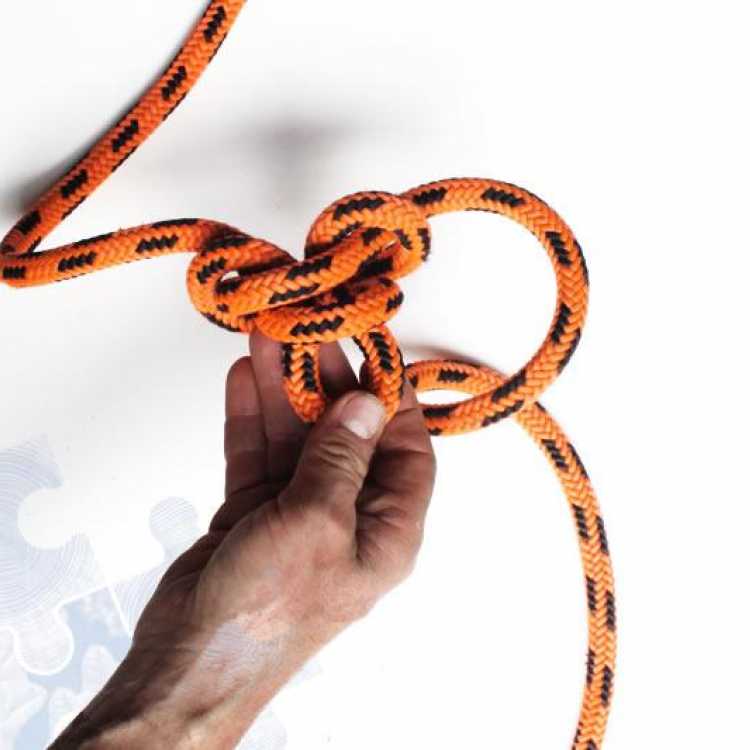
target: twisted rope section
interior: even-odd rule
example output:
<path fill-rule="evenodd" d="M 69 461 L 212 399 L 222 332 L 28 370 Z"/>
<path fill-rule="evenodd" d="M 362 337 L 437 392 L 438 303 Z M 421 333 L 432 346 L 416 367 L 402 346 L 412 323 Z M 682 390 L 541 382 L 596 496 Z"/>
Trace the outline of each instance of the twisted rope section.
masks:
<path fill-rule="evenodd" d="M 390 417 L 397 411 L 407 377 L 418 391 L 456 390 L 470 397 L 452 405 L 422 405 L 425 421 L 432 435 L 460 433 L 484 427 L 512 416 L 523 426 L 547 456 L 563 487 L 577 531 L 585 577 L 589 640 L 583 703 L 573 745 L 574 750 L 599 750 L 604 734 L 613 686 L 616 638 L 613 580 L 604 525 L 586 470 L 569 440 L 536 399 L 568 364 L 579 342 L 587 311 L 588 275 L 581 248 L 563 219 L 538 197 L 516 185 L 485 179 L 454 179 L 432 182 L 399 195 L 377 191 L 361 192 L 333 202 L 314 222 L 306 239 L 304 259 L 299 261 L 273 244 L 217 221 L 193 218 L 162 221 L 105 234 L 37 253 L 42 239 L 81 204 L 92 191 L 116 170 L 181 102 L 221 46 L 244 0 L 214 0 L 170 65 L 134 108 L 52 187 L 9 232 L 0 245 L 0 275 L 9 286 L 26 287 L 66 280 L 119 264 L 181 252 L 195 253 L 187 270 L 187 288 L 195 308 L 212 323 L 231 331 L 247 333 L 255 328 L 282 343 L 284 388 L 297 414 L 305 421 L 314 422 L 327 406 L 320 378 L 319 345 L 351 336 L 364 354 L 366 385 L 381 399 Z M 508 378 L 490 368 L 443 360 L 418 362 L 405 367 L 398 344 L 386 325 L 405 300 L 396 280 L 415 270 L 429 257 L 431 246 L 430 216 L 462 210 L 482 210 L 508 217 L 532 232 L 548 254 L 557 280 L 557 307 L 545 339 L 528 362 Z"/>

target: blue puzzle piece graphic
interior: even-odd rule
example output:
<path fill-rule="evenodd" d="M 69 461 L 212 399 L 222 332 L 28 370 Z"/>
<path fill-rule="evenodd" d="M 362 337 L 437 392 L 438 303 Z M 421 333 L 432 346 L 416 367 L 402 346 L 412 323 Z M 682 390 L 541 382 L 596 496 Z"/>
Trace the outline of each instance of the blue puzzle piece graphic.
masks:
<path fill-rule="evenodd" d="M 150 526 L 152 535 L 162 546 L 164 553 L 163 561 L 160 565 L 133 578 L 113 585 L 112 592 L 130 635 L 134 632 L 137 621 L 167 569 L 200 535 L 197 511 L 188 501 L 178 498 L 168 498 L 156 505 L 152 510 L 150 516 Z"/>
<path fill-rule="evenodd" d="M 17 745 L 17 739 L 26 724 L 43 709 L 47 698 L 47 692 L 43 687 L 33 684 L 18 662 L 15 655 L 12 636 L 8 633 L 0 633 L 0 750 L 11 750 L 22 745 Z"/>
<path fill-rule="evenodd" d="M 49 699 L 48 712 L 48 730 L 50 742 L 56 738 L 96 695 L 115 671 L 118 662 L 105 645 L 92 645 L 87 648 L 83 654 L 81 666 L 80 683 L 77 690 L 70 687 L 59 687 L 54 689 Z"/>
<path fill-rule="evenodd" d="M 169 498 L 155 505 L 149 517 L 151 533 L 163 548 L 163 559 L 159 565 L 129 579 L 108 585 L 102 584 L 53 608 L 54 621 L 76 638 L 72 656 L 60 661 L 60 668 L 30 675 L 27 681 L 35 701 L 24 714 L 17 714 L 14 723 L 0 714 L 0 738 L 7 735 L 8 741 L 0 746 L 0 750 L 28 750 L 46 747 L 101 688 L 127 652 L 137 620 L 166 570 L 200 535 L 197 512 L 189 502 L 178 498 Z M 15 509 L 29 493 L 28 487 L 54 487 L 58 480 L 51 454 L 44 443 L 35 443 L 8 458 L 0 453 L 0 499 L 14 498 Z M 258 719 L 239 745 L 240 750 L 283 750 L 287 743 L 285 727 L 271 709 L 267 709 Z M 293 682 L 301 682 L 316 675 L 320 669 L 313 663 L 305 668 Z M 73 566 L 65 569 L 79 582 L 80 567 Z M 45 552 L 25 545 L 26 554 Z M 67 588 L 64 583 L 58 583 L 58 590 Z M 37 615 L 36 622 L 45 620 Z M 40 467 L 47 467 L 46 475 Z M 16 538 L 16 549 L 21 546 Z"/>
<path fill-rule="evenodd" d="M 35 491 L 59 487 L 61 482 L 58 470 L 46 440 L 40 439 L 0 452 L 0 632 L 5 630 L 13 633 L 16 655 L 22 667 L 31 674 L 51 674 L 63 668 L 70 661 L 73 650 L 73 635 L 59 614 L 62 605 L 102 586 L 104 581 L 88 540 L 82 536 L 76 536 L 63 546 L 55 549 L 38 549 L 29 544 L 20 532 L 18 525 L 18 512 L 23 501 Z"/>

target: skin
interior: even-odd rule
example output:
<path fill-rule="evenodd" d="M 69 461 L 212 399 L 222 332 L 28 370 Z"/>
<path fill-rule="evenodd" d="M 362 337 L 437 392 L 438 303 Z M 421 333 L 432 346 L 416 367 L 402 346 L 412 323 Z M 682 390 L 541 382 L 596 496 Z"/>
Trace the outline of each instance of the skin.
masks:
<path fill-rule="evenodd" d="M 326 390 L 335 400 L 312 430 L 301 423 L 289 406 L 281 384 L 280 345 L 254 333 L 251 337 L 252 356 L 237 360 L 227 376 L 225 439 L 226 473 L 225 498 L 205 534 L 169 568 L 139 621 L 130 652 L 103 690 L 52 745 L 51 750 L 133 748 L 201 748 L 205 750 L 234 748 L 268 701 L 318 650 L 351 623 L 363 617 L 381 597 L 410 574 L 417 554 L 435 475 L 434 453 L 414 394 L 408 384 L 398 414 L 386 425 L 378 400 L 358 390 L 357 381 L 338 344 L 322 346 L 321 371 Z"/>

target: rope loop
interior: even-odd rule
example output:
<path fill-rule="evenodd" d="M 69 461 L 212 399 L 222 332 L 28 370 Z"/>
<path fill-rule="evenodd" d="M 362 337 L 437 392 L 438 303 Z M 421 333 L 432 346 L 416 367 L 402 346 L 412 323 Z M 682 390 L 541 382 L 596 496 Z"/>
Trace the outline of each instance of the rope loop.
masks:
<path fill-rule="evenodd" d="M 433 435 L 460 433 L 484 427 L 513 416 L 547 456 L 565 492 L 577 532 L 584 572 L 589 635 L 584 693 L 572 750 L 601 750 L 613 686 L 616 643 L 614 587 L 607 540 L 596 497 L 581 459 L 560 427 L 536 400 L 569 362 L 579 342 L 588 307 L 588 274 L 581 248 L 564 220 L 536 195 L 513 184 L 487 179 L 449 179 L 425 184 L 399 195 L 380 191 L 359 192 L 337 200 L 320 213 L 306 236 L 304 259 L 299 262 L 283 249 L 218 221 L 194 218 L 167 220 L 115 231 L 37 252 L 42 240 L 129 158 L 181 102 L 218 51 L 245 0 L 210 0 L 205 13 L 174 60 L 138 103 L 26 212 L 0 242 L 0 281 L 12 287 L 29 287 L 65 280 L 121 264 L 182 252 L 194 253 L 187 271 L 188 294 L 199 313 L 216 325 L 234 332 L 258 330 L 281 342 L 284 388 L 293 407 L 302 420 L 313 423 L 324 411 L 327 402 L 320 378 L 320 344 L 351 336 L 365 357 L 364 383 L 383 403 L 390 418 L 397 412 L 407 377 L 417 391 L 454 390 L 470 396 L 459 403 L 422 405 L 426 425 Z M 510 377 L 486 367 L 449 360 L 432 360 L 405 365 L 396 340 L 385 324 L 399 311 L 404 298 L 396 280 L 416 270 L 430 255 L 432 240 L 429 217 L 452 211 L 487 211 L 510 218 L 531 232 L 547 252 L 557 280 L 557 306 L 546 337 L 530 360 Z"/>
<path fill-rule="evenodd" d="M 546 250 L 556 276 L 558 296 L 556 310 L 546 338 L 531 359 L 510 377 L 477 372 L 463 363 L 443 362 L 438 373 L 431 363 L 409 365 L 408 374 L 416 384 L 430 382 L 433 390 L 462 384 L 472 397 L 454 404 L 423 406 L 427 425 L 433 434 L 454 434 L 484 427 L 520 412 L 532 404 L 567 365 L 578 344 L 587 309 L 588 273 L 579 244 L 560 216 L 535 195 L 515 185 L 492 180 L 463 178 L 432 182 L 399 195 L 378 191 L 360 192 L 342 197 L 323 210 L 311 226 L 305 245 L 305 258 L 299 261 L 271 243 L 221 225 L 208 237 L 188 268 L 188 290 L 195 307 L 213 323 L 233 331 L 259 330 L 289 347 L 286 392 L 299 417 L 314 422 L 327 403 L 318 376 L 318 345 L 352 336 L 364 352 L 371 390 L 382 400 L 390 417 L 396 412 L 406 374 L 397 344 L 384 325 L 398 312 L 405 298 L 395 280 L 417 269 L 430 256 L 432 240 L 428 217 L 453 211 L 487 211 L 510 218 L 532 232 Z"/>

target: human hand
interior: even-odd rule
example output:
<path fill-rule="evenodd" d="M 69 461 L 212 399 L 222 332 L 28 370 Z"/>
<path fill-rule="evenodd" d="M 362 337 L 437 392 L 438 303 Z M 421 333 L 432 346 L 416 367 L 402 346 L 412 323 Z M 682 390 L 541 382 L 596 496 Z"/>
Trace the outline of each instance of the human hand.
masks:
<path fill-rule="evenodd" d="M 410 573 L 418 550 L 435 473 L 434 455 L 416 398 L 408 383 L 399 413 L 385 426 L 383 409 L 374 397 L 356 390 L 357 381 L 338 345 L 322 346 L 321 374 L 328 393 L 340 396 L 311 431 L 296 418 L 282 389 L 280 345 L 256 334 L 251 337 L 252 356 L 236 361 L 227 378 L 225 441 L 226 470 L 225 499 L 205 534 L 169 568 L 138 624 L 130 653 L 102 692 L 59 738 L 52 748 L 197 747 L 205 749 L 234 747 L 266 703 L 315 652 L 349 624 L 365 615 L 379 598 Z"/>

